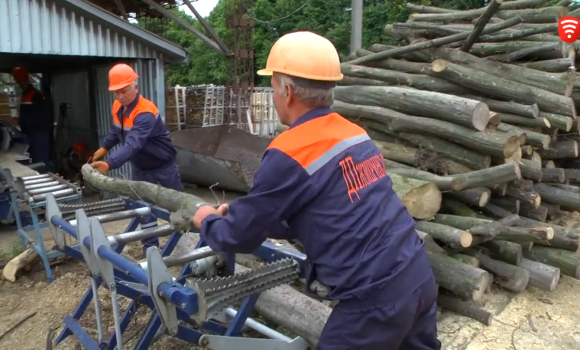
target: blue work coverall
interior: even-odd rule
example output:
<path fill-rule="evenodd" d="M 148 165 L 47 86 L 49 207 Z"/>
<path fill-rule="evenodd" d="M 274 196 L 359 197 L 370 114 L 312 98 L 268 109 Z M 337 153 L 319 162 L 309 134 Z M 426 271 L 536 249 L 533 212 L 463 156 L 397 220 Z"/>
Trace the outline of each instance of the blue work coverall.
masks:
<path fill-rule="evenodd" d="M 51 157 L 51 143 L 52 123 L 45 99 L 42 93 L 31 84 L 27 89 L 23 91 L 20 102 L 19 125 L 22 132 L 26 135 L 29 146 L 29 153 L 33 163 L 41 162 L 48 165 Z"/>
<path fill-rule="evenodd" d="M 118 144 L 123 144 L 107 158 L 110 170 L 119 168 L 129 160 L 132 165 L 132 180 L 139 181 L 144 181 L 160 185 L 167 188 L 182 191 L 183 187 L 176 163 L 176 151 L 174 147 L 157 108 L 150 100 L 138 95 L 135 100 L 125 109 L 116 99 L 112 107 L 113 122 L 110 132 L 101 142 L 101 147 L 109 150 Z M 152 214 L 140 219 L 141 230 L 157 226 L 157 220 Z M 150 246 L 159 246 L 158 238 L 152 238 L 143 241 L 144 251 Z"/>
<path fill-rule="evenodd" d="M 339 301 L 328 320 L 317 346 L 318 350 L 427 350 L 440 349 L 436 327 L 436 308 L 437 287 L 423 242 L 416 233 L 414 221 L 394 191 L 392 181 L 386 173 L 382 155 L 364 130 L 327 108 L 317 108 L 305 114 L 272 142 L 264 155 L 261 166 L 255 176 L 254 184 L 247 196 L 232 202 L 226 216 L 210 215 L 202 221 L 201 236 L 213 250 L 234 253 L 252 253 L 266 238 L 295 239 L 301 242 L 313 267 L 307 278 L 308 285 L 315 280 L 331 288 L 329 299 Z"/>

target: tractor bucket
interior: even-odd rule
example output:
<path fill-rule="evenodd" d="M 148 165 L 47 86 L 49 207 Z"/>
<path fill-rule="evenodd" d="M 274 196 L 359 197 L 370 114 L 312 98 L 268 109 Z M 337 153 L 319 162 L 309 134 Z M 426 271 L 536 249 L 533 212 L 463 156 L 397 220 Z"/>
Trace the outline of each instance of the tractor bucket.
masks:
<path fill-rule="evenodd" d="M 182 181 L 208 187 L 218 183 L 217 187 L 222 189 L 240 192 L 247 192 L 253 183 L 253 178 L 260 165 L 263 154 L 271 141 L 251 134 L 237 128 L 225 125 L 218 126 L 190 129 L 172 132 L 171 136 L 174 145 L 177 150 L 177 163 Z"/>

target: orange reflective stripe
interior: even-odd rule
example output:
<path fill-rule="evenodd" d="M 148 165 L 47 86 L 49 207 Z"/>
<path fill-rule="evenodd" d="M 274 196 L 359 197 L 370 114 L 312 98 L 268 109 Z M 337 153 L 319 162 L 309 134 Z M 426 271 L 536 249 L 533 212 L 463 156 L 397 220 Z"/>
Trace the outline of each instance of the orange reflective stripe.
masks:
<path fill-rule="evenodd" d="M 350 122 L 336 113 L 332 113 L 326 116 L 316 118 L 299 125 L 286 131 L 276 138 L 272 142 L 268 148 L 274 148 L 283 152 L 300 164 L 309 174 L 312 174 L 321 168 L 337 155 L 356 144 L 370 140 L 368 135 L 365 130 L 355 124 Z"/>
<path fill-rule="evenodd" d="M 113 123 L 118 126 L 123 128 L 125 130 L 130 130 L 134 125 L 135 118 L 139 115 L 143 113 L 152 113 L 156 118 L 159 116 L 159 112 L 157 108 L 153 102 L 141 96 L 140 96 L 138 101 L 136 105 L 131 112 L 129 116 L 123 119 L 123 123 L 119 120 L 118 115 L 119 111 L 122 106 L 116 99 L 114 103 L 112 111 L 113 115 Z"/>
<path fill-rule="evenodd" d="M 38 91 L 33 87 L 28 90 L 29 91 L 23 92 L 23 94 L 21 96 L 20 103 L 23 104 L 32 104 L 35 95 Z"/>

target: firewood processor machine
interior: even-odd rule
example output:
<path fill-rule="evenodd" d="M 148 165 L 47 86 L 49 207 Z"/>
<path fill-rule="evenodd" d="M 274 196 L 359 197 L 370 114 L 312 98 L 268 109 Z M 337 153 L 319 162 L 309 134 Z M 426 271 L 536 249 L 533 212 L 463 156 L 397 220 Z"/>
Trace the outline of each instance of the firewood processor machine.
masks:
<path fill-rule="evenodd" d="M 268 242 L 262 244 L 252 255 L 264 260 L 265 264 L 245 272 L 235 273 L 235 254 L 215 253 L 201 239 L 195 248 L 170 256 L 183 234 L 194 235 L 195 233 L 176 232 L 170 224 L 136 231 L 139 216 L 151 214 L 162 220 L 169 222 L 170 213 L 162 208 L 122 197 L 125 211 L 95 216 L 91 216 L 87 209 L 96 209 L 101 202 L 79 205 L 72 220 L 66 218 L 57 200 L 51 193 L 46 198 L 46 217 L 58 250 L 86 264 L 89 271 L 90 285 L 73 314 L 65 316 L 63 329 L 55 341 L 56 345 L 62 342 L 70 335 L 74 335 L 87 350 L 111 349 L 126 349 L 124 334 L 132 318 L 142 310 L 138 305 L 144 305 L 153 311 L 148 323 L 133 349 L 142 350 L 153 348 L 152 344 L 160 335 L 165 334 L 178 338 L 202 349 L 223 350 L 301 350 L 312 349 L 306 340 L 300 337 L 291 338 L 268 327 L 249 317 L 253 311 L 261 292 L 303 278 L 307 267 L 306 256 L 298 252 L 278 247 Z M 146 251 L 146 261 L 139 263 L 121 254 L 127 243 L 151 237 L 168 237 L 168 241 L 161 250 L 153 246 Z M 104 334 L 103 316 L 99 298 L 93 298 L 101 287 L 109 290 L 115 327 L 111 335 Z M 98 335 L 96 340 L 78 322 L 92 302 L 94 306 Z M 132 218 L 124 233 L 106 236 L 102 223 Z M 117 299 L 119 295 L 129 298 L 131 302 L 122 315 Z M 264 338 L 242 337 L 242 331 L 250 329 L 262 334 Z M 175 277 L 167 270 L 173 267 L 181 267 L 179 274 Z M 74 238 L 80 243 L 76 246 L 66 245 L 67 238 Z"/>

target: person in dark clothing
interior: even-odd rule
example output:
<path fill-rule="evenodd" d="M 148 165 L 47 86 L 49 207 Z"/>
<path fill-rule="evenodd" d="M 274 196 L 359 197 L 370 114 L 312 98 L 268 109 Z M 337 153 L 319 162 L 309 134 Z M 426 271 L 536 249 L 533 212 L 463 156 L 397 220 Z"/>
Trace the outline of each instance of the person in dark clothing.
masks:
<path fill-rule="evenodd" d="M 15 67 L 13 70 L 13 77 L 22 90 L 22 94 L 20 102 L 19 121 L 19 126 L 21 130 L 26 136 L 29 146 L 29 153 L 33 163 L 37 163 L 41 162 L 48 165 L 51 157 L 51 140 L 52 124 L 50 115 L 43 94 L 30 83 L 29 77 L 29 73 L 24 67 Z"/>
<path fill-rule="evenodd" d="M 139 94 L 137 82 L 138 75 L 131 67 L 125 64 L 117 64 L 109 71 L 109 90 L 115 93 L 116 99 L 112 108 L 112 115 L 113 121 L 110 132 L 101 142 L 101 147 L 93 154 L 91 166 L 103 174 L 110 170 L 119 168 L 129 160 L 132 165 L 132 180 L 149 182 L 179 191 L 184 190 L 176 163 L 176 152 L 163 121 L 155 104 Z M 152 214 L 142 218 L 140 222 L 141 229 L 151 228 L 157 226 L 157 220 Z M 143 254 L 149 246 L 159 246 L 159 239 L 155 237 L 143 241 Z M 122 145 L 109 155 L 106 161 L 102 160 L 110 149 L 118 145 Z"/>
<path fill-rule="evenodd" d="M 393 190 L 393 184 L 386 172 L 382 155 L 364 129 L 340 116 L 331 109 L 334 87 L 342 77 L 338 53 L 330 40 L 310 32 L 294 32 L 281 37 L 272 48 L 265 68 L 257 73 L 271 76 L 274 103 L 280 119 L 289 129 L 274 139 L 266 151 L 248 195 L 216 209 L 210 206 L 201 206 L 193 217 L 193 224 L 201 229 L 201 237 L 213 250 L 231 253 L 252 253 L 265 239 L 297 239 L 303 246 L 312 267 L 307 275 L 307 289 L 318 297 L 338 301 L 322 333 L 317 350 L 440 350 L 436 326 L 436 301 L 438 288 L 422 241 L 416 233 L 414 221 Z"/>

